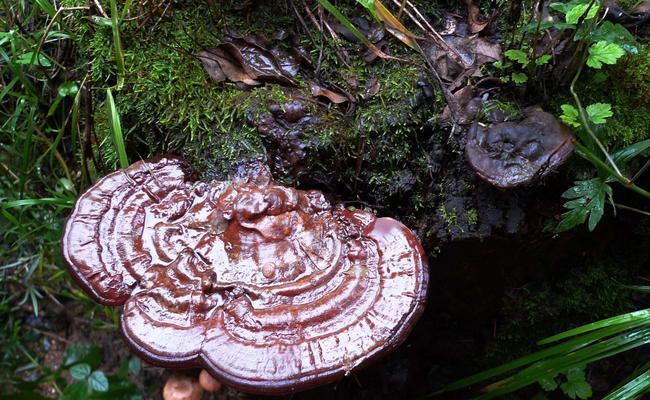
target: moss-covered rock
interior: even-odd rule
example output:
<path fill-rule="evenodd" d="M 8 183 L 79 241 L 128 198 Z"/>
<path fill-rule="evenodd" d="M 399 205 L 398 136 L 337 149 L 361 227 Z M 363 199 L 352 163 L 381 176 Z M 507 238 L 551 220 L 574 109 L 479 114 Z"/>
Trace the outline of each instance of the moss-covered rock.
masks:
<path fill-rule="evenodd" d="M 144 27 L 126 22 L 122 27 L 122 44 L 126 69 L 123 77 L 117 76 L 111 27 L 99 24 L 91 27 L 81 20 L 76 26 L 83 44 L 79 50 L 84 64 L 89 64 L 88 77 L 94 88 L 94 129 L 101 143 L 101 153 L 109 165 L 115 165 L 116 159 L 111 143 L 104 103 L 106 87 L 112 87 L 125 134 L 130 158 L 136 159 L 163 152 L 182 153 L 200 170 L 210 175 L 217 175 L 233 161 L 266 154 L 263 138 L 255 129 L 255 118 L 275 104 L 280 106 L 295 99 L 301 100 L 318 122 L 305 127 L 299 136 L 306 145 L 311 172 L 325 179 L 306 179 L 314 183 L 340 187 L 345 194 L 366 193 L 365 198 L 380 203 L 414 187 L 427 172 L 426 154 L 418 149 L 418 142 L 427 140 L 442 108 L 442 99 L 425 80 L 423 61 L 410 49 L 395 40 L 390 50 L 405 61 L 387 60 L 363 61 L 361 55 L 365 49 L 361 44 L 326 42 L 322 50 L 314 46 L 306 36 L 302 39 L 311 49 L 314 65 L 321 59 L 318 71 L 306 69 L 296 79 L 299 87 L 291 88 L 269 85 L 243 90 L 230 83 L 212 82 L 194 54 L 218 44 L 226 27 L 242 34 L 253 34 L 269 37 L 281 26 L 294 26 L 293 15 L 285 2 L 277 1 L 240 11 L 222 9 L 222 18 L 217 24 L 207 3 L 176 3 L 176 8 L 160 21 Z M 354 104 L 338 106 L 313 99 L 310 92 L 310 81 L 342 88 L 354 98 Z M 335 52 L 343 48 L 349 56 L 345 63 Z M 281 180 L 295 177 L 277 176 Z"/>

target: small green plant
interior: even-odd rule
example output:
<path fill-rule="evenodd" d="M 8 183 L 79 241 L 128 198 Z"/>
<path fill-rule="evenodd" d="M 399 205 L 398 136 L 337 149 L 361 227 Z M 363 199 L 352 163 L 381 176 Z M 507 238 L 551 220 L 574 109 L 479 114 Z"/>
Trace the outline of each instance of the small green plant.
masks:
<path fill-rule="evenodd" d="M 500 77 L 502 82 L 512 82 L 516 84 L 525 84 L 528 80 L 528 76 L 525 71 L 535 66 L 542 66 L 548 63 L 551 59 L 551 55 L 543 55 L 534 59 L 532 63 L 527 53 L 522 50 L 516 49 L 509 49 L 504 54 L 508 60 L 513 62 L 505 62 L 498 61 L 492 64 L 497 69 L 502 70 L 505 74 Z"/>
<path fill-rule="evenodd" d="M 536 352 L 499 366 L 449 384 L 440 393 L 456 390 L 506 375 L 506 377 L 484 387 L 477 399 L 491 399 L 512 392 L 538 382 L 546 391 L 555 390 L 558 386 L 568 397 L 584 399 L 591 397 L 591 388 L 585 379 L 584 365 L 642 346 L 650 344 L 650 308 L 624 314 L 578 327 L 542 340 L 539 345 L 552 345 Z M 626 381 L 606 396 L 605 400 L 621 400 L 634 398 L 650 389 L 650 362 L 640 368 Z"/>
<path fill-rule="evenodd" d="M 552 377 L 541 379 L 539 383 L 543 390 L 550 392 L 555 391 L 559 388 L 565 395 L 572 399 L 589 399 L 592 395 L 592 386 L 586 381 L 585 366 L 579 366 L 570 369 L 565 372 Z"/>
<path fill-rule="evenodd" d="M 596 103 L 583 107 L 579 97 L 575 90 L 575 85 L 585 65 L 595 69 L 601 69 L 604 64 L 613 65 L 627 52 L 635 54 L 634 39 L 623 26 L 609 22 L 597 23 L 596 18 L 600 9 L 599 3 L 574 0 L 568 3 L 552 3 L 551 8 L 565 14 L 565 24 L 555 28 L 562 29 L 575 29 L 574 39 L 579 40 L 582 47 L 582 61 L 570 85 L 570 90 L 576 105 L 562 104 L 560 119 L 566 124 L 576 129 L 578 140 L 576 144 L 578 154 L 593 164 L 598 174 L 596 178 L 575 182 L 575 186 L 564 192 L 563 197 L 569 200 L 564 205 L 568 211 L 564 213 L 555 231 L 562 232 L 588 221 L 588 229 L 593 231 L 603 215 L 606 196 L 614 209 L 618 207 L 650 216 L 650 212 L 614 203 L 614 190 L 608 183 L 616 182 L 645 197 L 650 198 L 650 192 L 637 186 L 634 182 L 647 167 L 649 161 L 630 178 L 625 173 L 625 168 L 632 159 L 646 154 L 650 144 L 643 141 L 613 152 L 608 151 L 595 131 L 599 126 L 604 125 L 613 114 L 611 105 L 607 103 Z"/>
<path fill-rule="evenodd" d="M 53 370 L 43 366 L 39 368 L 39 375 L 34 379 L 15 381 L 14 385 L 19 391 L 2 398 L 13 399 L 44 399 L 37 390 L 38 386 L 45 383 L 51 384 L 59 394 L 59 400 L 112 399 L 117 400 L 138 400 L 143 398 L 137 386 L 131 382 L 131 377 L 138 375 L 141 369 L 141 362 L 136 356 L 124 361 L 116 373 L 109 375 L 97 368 L 103 361 L 103 352 L 98 346 L 80 343 L 75 343 L 65 351 L 61 364 Z M 70 376 L 72 382 L 63 378 L 66 374 Z M 26 369 L 28 370 L 35 367 L 39 364 L 34 364 Z"/>

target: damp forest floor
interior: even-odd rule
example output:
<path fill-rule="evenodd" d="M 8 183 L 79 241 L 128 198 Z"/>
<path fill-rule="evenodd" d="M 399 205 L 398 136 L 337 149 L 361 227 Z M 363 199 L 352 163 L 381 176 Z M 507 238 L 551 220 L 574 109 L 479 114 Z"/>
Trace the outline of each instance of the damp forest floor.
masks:
<path fill-rule="evenodd" d="M 650 295 L 628 289 L 628 285 L 645 285 L 650 277 L 650 221 L 648 200 L 614 184 L 613 197 L 628 209 L 605 206 L 602 218 L 593 230 L 582 222 L 564 231 L 556 229 L 566 211 L 562 194 L 576 182 L 597 178 L 601 172 L 577 155 L 546 176 L 521 187 L 500 190 L 479 178 L 465 157 L 468 127 L 455 120 L 465 107 L 450 111 L 450 96 L 463 103 L 459 91 L 467 87 L 505 113 L 536 105 L 559 118 L 574 101 L 569 88 L 576 68 L 557 43 L 531 39 L 538 4 L 546 14 L 562 8 L 525 0 L 412 2 L 437 31 L 466 39 L 473 70 L 459 71 L 446 52 L 419 50 L 399 29 L 385 29 L 364 6 L 373 2 L 331 1 L 377 49 L 374 53 L 317 1 L 111 0 L 35 0 L 0 4 L 0 398 L 15 399 L 159 399 L 170 371 L 147 364 L 130 353 L 119 333 L 119 310 L 94 303 L 72 280 L 63 264 L 59 245 L 63 225 L 77 197 L 101 177 L 125 164 L 159 154 L 176 154 L 188 159 L 201 179 L 225 179 L 243 163 L 256 159 L 267 163 L 277 181 L 304 189 L 321 189 L 331 201 L 401 220 L 418 235 L 429 258 L 430 284 L 426 310 L 409 338 L 393 353 L 342 381 L 284 398 L 299 399 L 411 399 L 431 395 L 453 381 L 536 350 L 538 340 L 585 323 L 648 307 Z M 601 142 L 612 152 L 631 146 L 640 149 L 650 138 L 650 33 L 647 16 L 607 36 L 625 52 L 598 69 L 586 67 L 574 84 L 585 105 L 610 104 L 606 122 L 594 125 Z M 600 398 L 650 359 L 647 345 L 585 367 L 585 380 L 593 398 Z M 250 65 L 225 71 L 200 55 L 253 42 L 276 67 L 251 81 Z M 573 398 L 563 390 L 535 384 L 503 398 L 539 400 Z M 629 166 L 638 170 L 638 185 L 649 187 L 648 145 Z M 533 65 L 531 48 L 546 45 L 557 50 L 557 58 Z M 383 2 L 412 32 L 423 33 L 393 2 Z M 228 388 L 205 399 L 257 398 Z M 478 392 L 466 389 L 432 398 L 469 399 Z M 639 4 L 628 1 L 617 4 L 630 15 L 643 15 Z M 544 25 L 548 38 L 558 32 Z"/>

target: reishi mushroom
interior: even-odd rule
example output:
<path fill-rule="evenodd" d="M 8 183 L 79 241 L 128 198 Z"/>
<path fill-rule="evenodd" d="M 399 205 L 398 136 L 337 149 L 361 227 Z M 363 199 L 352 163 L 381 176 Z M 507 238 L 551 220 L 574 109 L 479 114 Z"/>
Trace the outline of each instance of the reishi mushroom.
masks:
<path fill-rule="evenodd" d="M 209 374 L 206 370 L 201 370 L 199 377 L 199 383 L 202 388 L 206 391 L 211 393 L 221 391 L 221 383 Z"/>
<path fill-rule="evenodd" d="M 139 162 L 104 177 L 79 198 L 62 237 L 62 254 L 71 273 L 90 296 L 102 304 L 122 306 L 121 326 L 125 339 L 138 355 L 154 364 L 172 367 L 202 367 L 221 382 L 244 392 L 263 394 L 286 394 L 333 381 L 393 350 L 404 340 L 423 311 L 427 289 L 428 273 L 425 255 L 415 235 L 401 223 L 389 218 L 378 218 L 371 212 L 332 207 L 321 192 L 299 190 L 274 184 L 265 168 L 257 174 L 228 182 L 192 183 L 189 166 L 180 158 L 160 157 Z"/>
<path fill-rule="evenodd" d="M 203 391 L 202 387 L 197 380 L 187 376 L 177 375 L 172 375 L 167 380 L 163 388 L 163 400 L 200 400 L 202 396 Z"/>
<path fill-rule="evenodd" d="M 466 155 L 470 163 L 481 178 L 494 185 L 504 189 L 534 182 L 543 177 L 563 163 L 573 152 L 575 140 L 569 128 L 562 124 L 552 115 L 537 108 L 528 108 L 524 119 L 519 121 L 498 122 L 485 125 L 479 122 L 474 122 L 469 131 L 466 149 Z"/>

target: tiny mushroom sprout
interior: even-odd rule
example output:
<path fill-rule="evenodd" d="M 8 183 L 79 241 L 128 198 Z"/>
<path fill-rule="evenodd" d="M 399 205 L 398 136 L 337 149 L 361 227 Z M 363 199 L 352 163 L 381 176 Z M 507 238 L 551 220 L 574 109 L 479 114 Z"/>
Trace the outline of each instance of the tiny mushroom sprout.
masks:
<path fill-rule="evenodd" d="M 62 237 L 62 253 L 71 273 L 85 290 L 101 304 L 122 306 L 121 325 L 124 336 L 136 353 L 153 364 L 172 367 L 202 367 L 220 382 L 245 392 L 264 394 L 286 394 L 334 381 L 397 347 L 409 334 L 424 308 L 428 281 L 428 269 L 424 252 L 415 235 L 401 223 L 389 218 L 379 218 L 370 212 L 331 206 L 321 192 L 299 190 L 274 184 L 265 167 L 227 182 L 193 183 L 188 165 L 180 158 L 165 156 L 142 161 L 104 177 L 79 198 Z"/>
<path fill-rule="evenodd" d="M 466 152 L 467 158 L 480 177 L 493 185 L 503 188 L 509 188 L 525 184 L 533 183 L 545 176 L 564 162 L 573 152 L 575 140 L 570 129 L 562 124 L 552 115 L 537 108 L 530 108 L 525 110 L 525 117 L 520 121 L 492 122 L 485 125 L 479 122 L 474 122 L 469 131 Z"/>
<path fill-rule="evenodd" d="M 200 400 L 202 396 L 203 391 L 202 387 L 197 380 L 187 376 L 176 375 L 172 375 L 166 382 L 163 388 L 163 400 Z"/>

